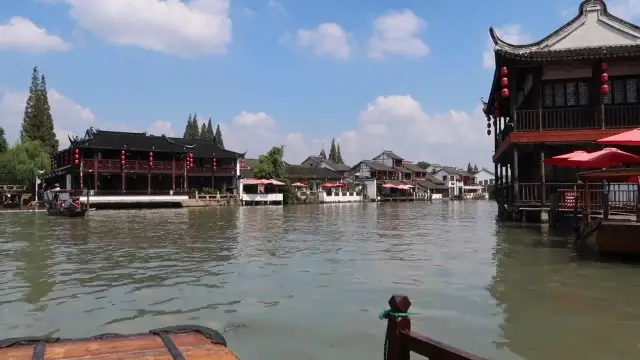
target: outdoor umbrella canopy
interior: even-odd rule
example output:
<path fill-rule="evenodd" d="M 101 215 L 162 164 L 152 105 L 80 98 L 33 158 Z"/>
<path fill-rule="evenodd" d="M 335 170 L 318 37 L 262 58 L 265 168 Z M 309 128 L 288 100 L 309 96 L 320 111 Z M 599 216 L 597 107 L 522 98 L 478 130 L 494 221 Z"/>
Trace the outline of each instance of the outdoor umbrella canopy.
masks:
<path fill-rule="evenodd" d="M 302 183 L 298 182 L 294 183 L 290 186 L 299 187 L 306 187 L 306 185 Z"/>
<path fill-rule="evenodd" d="M 588 168 L 604 168 L 626 164 L 636 164 L 640 163 L 640 157 L 620 150 L 615 148 L 605 148 L 605 149 L 595 152 L 577 156 L 568 159 L 568 163 L 574 163 L 575 167 Z"/>
<path fill-rule="evenodd" d="M 545 159 L 544 162 L 546 164 L 555 166 L 576 167 L 581 167 L 575 163 L 571 163 L 569 160 L 574 157 L 581 156 L 588 154 L 586 151 L 575 151 L 570 153 L 556 156 L 549 158 Z"/>
<path fill-rule="evenodd" d="M 596 141 L 596 143 L 603 144 L 627 145 L 630 146 L 640 146 L 640 128 L 636 128 L 636 129 L 628 131 L 615 135 L 601 139 Z"/>

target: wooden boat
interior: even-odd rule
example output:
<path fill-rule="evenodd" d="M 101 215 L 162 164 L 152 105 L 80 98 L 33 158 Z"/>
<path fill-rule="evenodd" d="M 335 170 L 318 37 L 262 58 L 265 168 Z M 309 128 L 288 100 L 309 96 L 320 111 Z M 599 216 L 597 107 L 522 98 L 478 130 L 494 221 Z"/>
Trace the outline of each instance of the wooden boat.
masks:
<path fill-rule="evenodd" d="M 0 359 L 25 360 L 62 360 L 71 359 L 94 360 L 138 360 L 142 359 L 149 360 L 238 360 L 237 356 L 227 348 L 226 340 L 219 332 L 206 327 L 191 325 L 175 326 L 152 330 L 147 333 L 130 335 L 110 334 L 105 334 L 83 339 L 64 339 L 48 337 L 29 337 L 0 340 Z"/>
<path fill-rule="evenodd" d="M 578 174 L 581 188 L 577 193 L 578 199 L 576 203 L 576 232 L 575 242 L 570 246 L 579 255 L 640 255 L 640 206 L 638 188 L 640 184 L 640 169 L 628 169 L 611 169 L 583 172 Z M 611 190 L 611 184 L 623 185 L 624 190 Z"/>
<path fill-rule="evenodd" d="M 47 207 L 47 212 L 49 216 L 74 217 L 84 217 L 89 210 L 89 202 L 83 203 L 78 196 L 72 196 L 72 192 L 68 190 L 64 190 L 57 189 L 44 192 L 45 203 Z"/>

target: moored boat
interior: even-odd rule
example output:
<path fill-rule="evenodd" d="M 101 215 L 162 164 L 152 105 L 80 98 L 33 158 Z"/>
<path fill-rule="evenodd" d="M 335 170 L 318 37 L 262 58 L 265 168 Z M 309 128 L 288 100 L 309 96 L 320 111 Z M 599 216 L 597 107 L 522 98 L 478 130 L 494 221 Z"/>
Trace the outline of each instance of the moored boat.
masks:
<path fill-rule="evenodd" d="M 48 215 L 52 216 L 71 217 L 84 217 L 89 210 L 89 202 L 81 202 L 79 196 L 73 196 L 72 192 L 68 190 L 56 189 L 45 191 L 44 196 Z"/>
<path fill-rule="evenodd" d="M 219 332 L 206 327 L 194 325 L 183 325 L 152 330 L 147 333 L 129 335 L 113 334 L 105 334 L 83 339 L 63 339 L 51 337 L 29 337 L 0 340 L 0 359 L 25 360 L 38 360 L 51 359 L 62 360 L 73 359 L 94 360 L 102 359 L 137 360 L 141 359 L 152 360 L 238 360 L 237 356 L 227 348 L 226 340 Z"/>

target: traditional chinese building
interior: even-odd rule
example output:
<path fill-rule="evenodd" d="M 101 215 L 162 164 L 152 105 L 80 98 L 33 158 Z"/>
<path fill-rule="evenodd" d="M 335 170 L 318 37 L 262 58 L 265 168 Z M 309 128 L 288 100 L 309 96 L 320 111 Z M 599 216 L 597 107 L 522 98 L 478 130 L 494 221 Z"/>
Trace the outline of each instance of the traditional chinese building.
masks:
<path fill-rule="evenodd" d="M 487 134 L 495 138 L 495 152 L 493 156 L 497 185 L 497 196 L 501 209 L 508 208 L 520 215 L 522 209 L 548 208 L 552 194 L 561 189 L 572 188 L 576 181 L 576 170 L 544 165 L 543 159 L 576 150 L 590 151 L 602 148 L 593 144 L 595 140 L 622 132 L 626 129 L 640 127 L 640 28 L 608 12 L 605 2 L 601 0 L 586 0 L 581 3 L 574 18 L 542 39 L 529 44 L 511 44 L 501 39 L 492 27 L 489 31 L 495 46 L 495 70 L 485 111 L 487 118 Z"/>
<path fill-rule="evenodd" d="M 149 135 L 145 133 L 107 131 L 90 128 L 82 138 L 70 138 L 70 147 L 56 153 L 53 158 L 53 171 L 46 180 L 47 184 L 59 183 L 63 188 L 79 190 L 88 189 L 99 195 L 108 194 L 164 194 L 185 192 L 191 189 L 211 188 L 221 190 L 235 188 L 245 154 L 235 152 L 221 148 L 213 142 L 205 140 L 196 140 Z"/>

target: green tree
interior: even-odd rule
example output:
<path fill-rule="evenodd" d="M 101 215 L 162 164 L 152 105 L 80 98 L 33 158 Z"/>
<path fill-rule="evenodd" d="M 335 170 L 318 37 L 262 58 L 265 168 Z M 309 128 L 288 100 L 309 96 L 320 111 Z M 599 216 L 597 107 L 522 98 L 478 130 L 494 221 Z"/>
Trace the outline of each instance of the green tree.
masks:
<path fill-rule="evenodd" d="M 215 141 L 215 133 L 212 127 L 212 123 L 211 118 L 209 118 L 206 127 L 206 140 L 213 142 Z"/>
<path fill-rule="evenodd" d="M 430 165 L 430 164 L 424 161 L 419 161 L 421 162 L 416 163 L 417 166 L 421 168 L 426 170 Z"/>
<path fill-rule="evenodd" d="M 341 144 L 337 143 L 336 150 L 336 161 L 334 161 L 338 164 L 344 164 L 344 161 L 341 154 L 340 145 Z"/>
<path fill-rule="evenodd" d="M 192 116 L 190 113 L 188 119 L 186 126 L 185 127 L 184 135 L 183 133 L 183 138 L 188 139 L 190 138 L 190 130 L 192 127 Z"/>
<path fill-rule="evenodd" d="M 322 148 L 319 154 L 319 158 L 320 157 L 325 160 L 327 160 L 327 156 L 325 151 L 324 148 Z"/>
<path fill-rule="evenodd" d="M 45 147 L 50 155 L 58 151 L 59 142 L 56 137 L 53 119 L 48 98 L 47 88 L 45 76 L 40 74 L 38 68 L 34 66 L 28 97 L 25 106 L 24 114 L 21 127 L 20 136 L 21 142 L 28 142 L 29 140 L 40 141 Z"/>
<path fill-rule="evenodd" d="M 473 168 L 470 162 L 469 161 L 467 168 L 467 172 L 472 172 L 473 170 Z"/>
<path fill-rule="evenodd" d="M 333 162 L 336 162 L 337 158 L 337 150 L 336 146 L 335 139 L 332 139 L 328 159 L 329 160 Z"/>
<path fill-rule="evenodd" d="M 199 138 L 204 140 L 208 140 L 207 135 L 207 127 L 206 123 L 203 122 L 201 125 L 200 131 L 199 134 Z"/>
<path fill-rule="evenodd" d="M 225 149 L 225 147 L 222 134 L 219 123 L 216 128 L 214 138 L 216 143 L 221 149 Z"/>
<path fill-rule="evenodd" d="M 285 165 L 283 160 L 284 154 L 284 146 L 274 146 L 265 154 L 259 156 L 257 163 L 253 170 L 253 177 L 260 179 L 286 179 Z"/>
<path fill-rule="evenodd" d="M 9 148 L 8 143 L 6 139 L 5 131 L 1 126 L 0 128 L 0 154 L 7 152 Z"/>
<path fill-rule="evenodd" d="M 191 126 L 189 130 L 189 138 L 192 139 L 199 139 L 200 137 L 200 127 L 198 121 L 197 114 L 194 113 L 192 120 Z"/>
<path fill-rule="evenodd" d="M 0 155 L 0 181 L 9 182 L 26 186 L 31 187 L 35 185 L 35 179 L 39 174 L 41 170 L 46 173 L 51 171 L 51 164 L 50 155 L 46 146 L 39 141 L 27 140 L 25 142 L 17 144 Z"/>
<path fill-rule="evenodd" d="M 478 164 L 474 164 L 473 170 L 474 172 L 478 172 L 479 171 L 477 165 Z"/>

